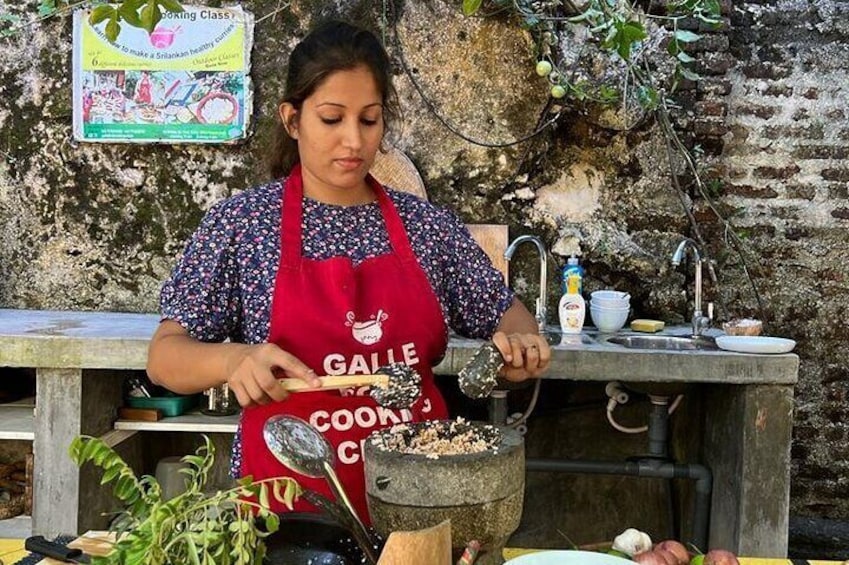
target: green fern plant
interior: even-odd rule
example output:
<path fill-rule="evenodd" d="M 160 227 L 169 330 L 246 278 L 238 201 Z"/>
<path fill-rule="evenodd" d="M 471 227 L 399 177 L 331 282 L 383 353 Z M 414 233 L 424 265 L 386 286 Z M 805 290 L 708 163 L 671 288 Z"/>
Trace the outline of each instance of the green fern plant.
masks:
<path fill-rule="evenodd" d="M 214 458 L 215 449 L 208 436 L 194 454 L 182 457 L 188 468 L 180 470 L 186 475 L 187 491 L 167 501 L 162 499 L 162 490 L 155 478 L 149 475 L 138 476 L 116 452 L 99 438 L 79 436 L 70 444 L 70 456 L 79 467 L 89 461 L 103 470 L 101 484 L 114 483 L 113 493 L 125 506 L 115 523 L 115 543 L 107 556 L 91 558 L 94 565 L 118 564 L 125 565 L 243 565 L 261 563 L 265 554 L 264 538 L 279 529 L 279 518 L 270 508 L 271 497 L 291 508 L 293 501 L 303 492 L 297 482 L 289 477 L 280 477 L 254 481 L 249 477 L 239 479 L 236 487 L 210 495 L 203 492 Z"/>

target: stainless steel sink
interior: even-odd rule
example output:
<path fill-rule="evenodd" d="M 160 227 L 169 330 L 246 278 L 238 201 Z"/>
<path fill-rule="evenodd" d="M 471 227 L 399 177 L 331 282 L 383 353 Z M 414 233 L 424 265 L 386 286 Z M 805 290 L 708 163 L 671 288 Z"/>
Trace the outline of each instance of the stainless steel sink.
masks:
<path fill-rule="evenodd" d="M 618 335 L 600 339 L 601 342 L 622 346 L 629 349 L 639 350 L 684 351 L 707 350 L 718 350 L 714 338 L 705 336 L 636 335 Z M 655 396 L 674 396 L 686 393 L 691 384 L 684 382 L 629 382 L 623 381 L 623 385 L 634 391 Z"/>
<path fill-rule="evenodd" d="M 718 350 L 716 343 L 714 338 L 706 336 L 679 336 L 657 335 L 625 335 L 621 336 L 612 336 L 607 338 L 603 338 L 603 342 L 622 346 L 629 349 L 658 350 L 675 351 L 702 350 Z"/>

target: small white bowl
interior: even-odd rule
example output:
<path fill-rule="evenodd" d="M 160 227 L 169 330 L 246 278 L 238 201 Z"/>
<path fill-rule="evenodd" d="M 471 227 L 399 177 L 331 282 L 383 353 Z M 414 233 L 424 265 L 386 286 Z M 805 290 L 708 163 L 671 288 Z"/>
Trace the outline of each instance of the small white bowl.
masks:
<path fill-rule="evenodd" d="M 505 565 L 624 565 L 633 564 L 633 561 L 610 555 L 604 553 L 575 550 L 550 550 L 526 554 L 512 559 L 506 562 Z"/>
<path fill-rule="evenodd" d="M 623 308 L 629 308 L 630 304 L 629 300 L 611 299 L 593 298 L 589 301 L 593 305 L 604 308 L 612 308 L 616 309 Z"/>
<path fill-rule="evenodd" d="M 590 307 L 590 314 L 591 318 L 598 331 L 605 333 L 612 333 L 622 329 L 628 318 L 630 309 L 614 310 L 601 309 L 594 307 Z"/>
<path fill-rule="evenodd" d="M 626 310 L 630 310 L 630 304 L 626 302 L 617 304 L 599 303 L 595 300 L 590 300 L 590 308 L 594 308 L 607 311 L 609 310 L 616 311 Z"/>
<path fill-rule="evenodd" d="M 626 292 L 611 290 L 599 290 L 591 293 L 591 298 L 594 299 L 598 298 L 605 299 L 623 300 L 627 301 L 630 300 L 630 294 Z"/>

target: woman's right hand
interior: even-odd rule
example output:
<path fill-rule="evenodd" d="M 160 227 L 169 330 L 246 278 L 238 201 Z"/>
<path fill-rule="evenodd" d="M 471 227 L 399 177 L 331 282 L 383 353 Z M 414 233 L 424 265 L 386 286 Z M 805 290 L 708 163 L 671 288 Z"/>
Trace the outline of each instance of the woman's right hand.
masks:
<path fill-rule="evenodd" d="M 321 383 L 315 372 L 296 357 L 271 343 L 251 345 L 242 345 L 232 350 L 227 363 L 227 382 L 230 389 L 236 396 L 241 406 L 263 405 L 285 399 L 289 393 L 279 384 L 278 379 L 282 375 L 303 380 L 312 387 L 319 387 Z"/>

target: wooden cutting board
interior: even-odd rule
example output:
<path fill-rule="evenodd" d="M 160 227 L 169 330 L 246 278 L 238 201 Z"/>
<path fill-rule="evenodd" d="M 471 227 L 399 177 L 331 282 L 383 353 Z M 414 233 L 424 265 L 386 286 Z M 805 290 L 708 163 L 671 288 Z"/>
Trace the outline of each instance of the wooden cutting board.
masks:
<path fill-rule="evenodd" d="M 450 565 L 452 556 L 450 521 L 446 520 L 434 527 L 422 530 L 406 532 L 402 531 L 390 533 L 377 565 Z M 98 556 L 106 555 L 111 548 L 110 540 L 115 538 L 107 531 L 89 531 L 67 545 L 70 547 L 81 550 L 89 555 Z M 46 558 L 38 562 L 39 565 L 63 565 L 63 561 Z"/>
<path fill-rule="evenodd" d="M 446 520 L 441 523 L 430 528 L 414 531 L 398 531 L 390 533 L 382 552 L 377 565 L 451 565 L 452 559 L 451 534 L 450 520 Z"/>
<path fill-rule="evenodd" d="M 111 548 L 111 541 L 115 538 L 110 532 L 104 531 L 89 531 L 68 544 L 69 547 L 82 550 L 85 553 L 95 556 L 102 556 L 108 554 Z M 68 565 L 61 561 L 50 558 L 46 558 L 38 562 L 39 565 L 43 564 L 48 565 Z"/>

